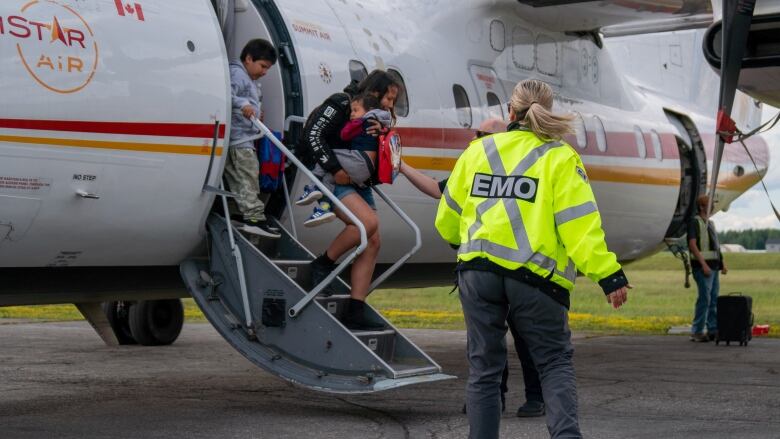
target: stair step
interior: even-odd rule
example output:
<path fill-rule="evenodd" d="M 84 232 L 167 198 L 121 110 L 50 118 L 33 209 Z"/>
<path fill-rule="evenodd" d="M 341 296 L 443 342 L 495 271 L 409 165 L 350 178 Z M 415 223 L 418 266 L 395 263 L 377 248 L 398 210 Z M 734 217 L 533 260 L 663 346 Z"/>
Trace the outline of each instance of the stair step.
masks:
<path fill-rule="evenodd" d="M 316 299 L 324 308 L 338 320 L 342 320 L 346 313 L 347 309 L 348 299 L 350 299 L 350 295 L 333 295 L 331 296 L 318 296 Z"/>
<path fill-rule="evenodd" d="M 207 224 L 211 238 L 210 260 L 191 259 L 183 262 L 180 268 L 185 285 L 208 319 L 229 343 L 253 363 L 286 380 L 314 390 L 338 393 L 366 393 L 452 378 L 441 373 L 441 368 L 370 306 L 365 307 L 365 317 L 371 323 L 385 325 L 387 329 L 375 331 L 350 331 L 337 320 L 346 314 L 350 298 L 347 285 L 338 279 L 337 295 L 319 298 L 294 319 L 289 317 L 288 310 L 303 298 L 306 292 L 299 284 L 308 276 L 308 267 L 313 256 L 285 230 L 279 240 L 265 252 L 243 235 L 234 230 L 237 246 L 241 252 L 247 295 L 243 297 L 241 281 L 224 220 L 216 215 L 210 215 Z"/>
<path fill-rule="evenodd" d="M 388 364 L 395 372 L 396 378 L 402 378 L 432 374 L 438 373 L 441 369 L 436 366 L 432 366 L 428 364 L 424 365 L 417 365 L 393 363 Z"/>
<path fill-rule="evenodd" d="M 311 289 L 310 268 L 311 260 L 292 260 L 279 259 L 274 260 L 274 264 L 280 268 L 285 274 L 298 284 L 302 289 L 307 290 Z"/>
<path fill-rule="evenodd" d="M 386 362 L 391 362 L 394 354 L 395 346 L 396 331 L 391 329 L 385 329 L 387 330 L 371 331 L 353 331 L 353 334 L 367 346 L 372 351 Z"/>

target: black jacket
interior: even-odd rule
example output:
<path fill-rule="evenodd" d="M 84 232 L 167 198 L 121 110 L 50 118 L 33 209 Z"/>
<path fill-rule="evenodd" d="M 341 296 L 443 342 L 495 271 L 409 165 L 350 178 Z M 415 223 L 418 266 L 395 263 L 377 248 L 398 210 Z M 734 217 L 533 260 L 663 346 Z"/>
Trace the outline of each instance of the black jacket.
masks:
<path fill-rule="evenodd" d="M 332 174 L 337 172 L 342 168 L 331 150 L 336 149 L 349 148 L 349 143 L 340 139 L 340 131 L 350 118 L 350 96 L 346 93 L 336 93 L 329 97 L 310 114 L 304 126 L 302 139 L 298 149 L 299 158 L 308 166 L 312 167 L 316 163 L 320 164 L 325 170 Z"/>

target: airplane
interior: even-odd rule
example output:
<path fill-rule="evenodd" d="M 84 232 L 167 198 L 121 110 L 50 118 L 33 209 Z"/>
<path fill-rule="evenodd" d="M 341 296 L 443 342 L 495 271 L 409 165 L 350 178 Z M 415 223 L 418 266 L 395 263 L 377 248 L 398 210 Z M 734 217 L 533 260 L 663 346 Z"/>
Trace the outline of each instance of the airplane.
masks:
<path fill-rule="evenodd" d="M 583 159 L 598 202 L 609 247 L 626 263 L 653 254 L 683 235 L 698 195 L 704 194 L 718 148 L 715 118 L 720 80 L 715 68 L 718 16 L 709 0 L 611 0 L 582 2 L 567 0 L 397 0 L 388 2 L 349 0 L 306 2 L 299 0 L 6 0 L 0 6 L 0 157 L 0 306 L 74 302 L 107 342 L 169 344 L 177 338 L 184 318 L 180 299 L 199 287 L 184 288 L 180 267 L 186 260 L 215 256 L 209 217 L 220 207 L 219 187 L 229 141 L 231 107 L 228 65 L 250 38 L 267 38 L 279 48 L 280 62 L 262 79 L 264 126 L 284 134 L 284 145 L 296 145 L 305 116 L 328 96 L 377 67 L 388 71 L 404 85 L 396 106 L 405 162 L 438 179 L 445 178 L 483 119 L 508 118 L 504 106 L 518 80 L 539 77 L 556 90 L 555 111 L 574 113 L 575 133 L 566 138 Z M 419 228 L 423 246 L 385 285 L 425 285 L 450 283 L 454 253 L 433 230 L 434 203 L 401 179 L 383 189 Z M 759 135 L 745 140 L 756 166 L 738 144 L 725 145 L 715 192 L 715 211 L 722 210 L 761 179 L 769 167 L 769 146 Z M 303 171 L 290 166 L 284 191 L 270 195 L 269 209 L 301 247 L 321 252 L 339 229 L 335 224 L 314 229 L 296 228 L 310 212 L 290 207 L 289 200 L 309 181 Z M 764 63 L 739 86 L 751 95 L 737 91 L 731 116 L 745 133 L 759 126 L 762 100 L 777 104 L 779 94 L 765 78 L 776 74 L 777 63 Z M 403 258 L 416 239 L 390 206 L 379 203 L 383 244 L 379 262 L 387 265 Z M 776 25 L 780 2 L 763 1 L 753 17 L 757 30 L 752 36 L 755 57 L 772 55 L 773 33 L 760 31 Z M 201 282 L 215 288 L 214 279 L 205 275 Z"/>

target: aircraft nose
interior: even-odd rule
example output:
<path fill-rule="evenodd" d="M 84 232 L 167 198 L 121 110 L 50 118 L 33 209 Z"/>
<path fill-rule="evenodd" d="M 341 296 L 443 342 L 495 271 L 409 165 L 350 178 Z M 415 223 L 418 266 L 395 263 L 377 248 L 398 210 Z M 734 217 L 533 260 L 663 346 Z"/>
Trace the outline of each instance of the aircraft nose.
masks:
<path fill-rule="evenodd" d="M 756 135 L 744 140 L 745 146 L 738 142 L 726 145 L 716 193 L 716 210 L 726 210 L 730 203 L 759 182 L 768 171 L 770 160 L 769 146 L 766 138 Z"/>
<path fill-rule="evenodd" d="M 770 163 L 770 158 L 769 145 L 766 139 L 761 136 L 754 136 L 745 140 L 745 146 L 738 144 L 740 153 L 743 154 L 738 163 L 745 167 L 745 174 L 749 176 L 752 180 L 752 184 L 759 182 L 762 177 L 767 173 Z"/>

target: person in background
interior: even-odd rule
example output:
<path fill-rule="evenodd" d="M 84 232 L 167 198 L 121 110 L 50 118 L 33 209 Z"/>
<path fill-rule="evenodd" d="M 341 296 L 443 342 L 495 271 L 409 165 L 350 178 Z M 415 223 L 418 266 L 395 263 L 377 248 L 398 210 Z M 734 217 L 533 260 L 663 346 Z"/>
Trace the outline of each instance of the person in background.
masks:
<path fill-rule="evenodd" d="M 510 102 L 510 124 L 507 132 L 484 137 L 471 143 L 457 161 L 440 200 L 435 225 L 442 238 L 451 245 L 458 246 L 458 283 L 467 332 L 469 375 L 466 392 L 471 439 L 498 439 L 501 418 L 500 397 L 501 376 L 506 364 L 506 319 L 512 320 L 520 337 L 527 343 L 533 361 L 540 373 L 549 433 L 552 438 L 580 438 L 571 335 L 568 324 L 568 308 L 578 269 L 601 286 L 609 303 L 616 309 L 626 303 L 628 281 L 614 253 L 608 251 L 599 213 L 582 161 L 574 149 L 560 139 L 571 130 L 571 118 L 552 113 L 553 93 L 550 86 L 539 80 L 529 79 L 516 84 Z"/>
<path fill-rule="evenodd" d="M 262 98 L 260 87 L 255 81 L 264 76 L 277 60 L 277 52 L 271 43 L 262 39 L 255 39 L 248 42 L 241 52 L 240 60 L 229 64 L 231 81 L 232 115 L 230 135 L 230 144 L 224 176 L 231 191 L 238 195 L 235 200 L 243 217 L 243 224 L 238 228 L 245 232 L 268 238 L 280 238 L 279 229 L 269 225 L 265 215 L 265 204 L 260 200 L 259 171 L 260 167 L 254 141 L 241 141 L 258 133 L 252 122 L 253 118 L 260 117 Z"/>
<path fill-rule="evenodd" d="M 539 374 L 534 365 L 527 345 L 518 333 L 512 320 L 508 318 L 507 323 L 513 338 L 516 353 L 520 362 L 523 373 L 524 387 L 526 402 L 516 410 L 516 417 L 536 417 L 543 416 L 545 412 L 543 394 Z M 402 161 L 400 172 L 419 190 L 434 199 L 440 199 L 447 183 L 447 178 L 438 182 Z M 475 140 L 493 134 L 506 131 L 506 122 L 499 119 L 486 119 L 480 126 L 475 135 Z M 508 390 L 509 366 L 508 361 L 502 374 L 501 387 L 501 400 L 502 412 L 506 409 L 506 394 Z M 463 414 L 468 410 L 464 404 Z"/>
<path fill-rule="evenodd" d="M 719 294 L 719 271 L 725 275 L 728 271 L 723 259 L 714 225 L 709 219 L 709 198 L 706 194 L 697 199 L 698 214 L 691 219 L 688 225 L 688 242 L 693 276 L 697 284 L 698 294 L 691 331 L 691 341 L 704 342 L 715 340 L 717 333 L 717 298 Z"/>

